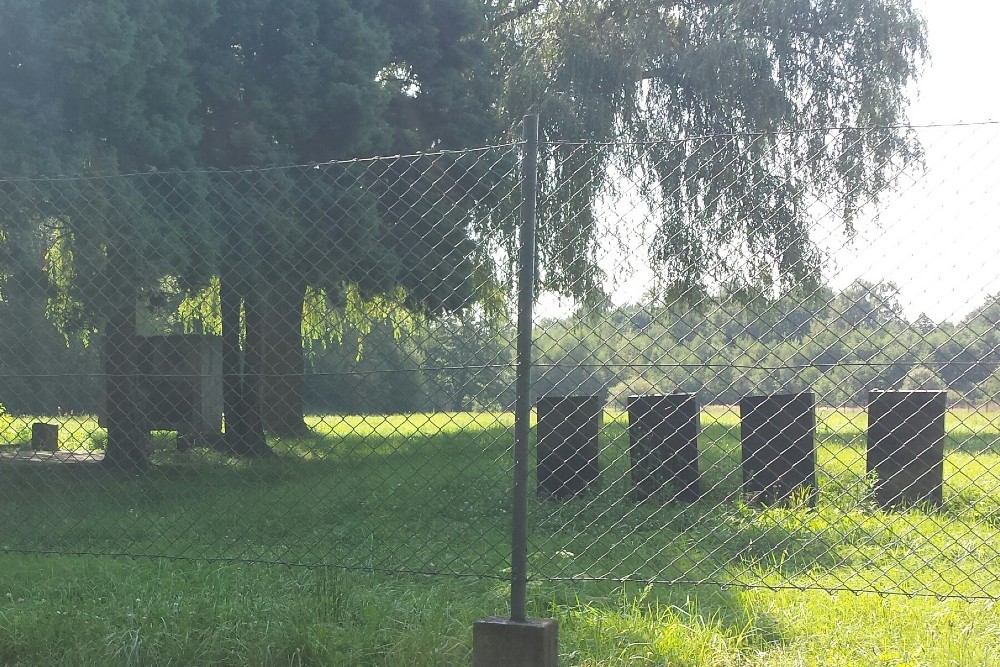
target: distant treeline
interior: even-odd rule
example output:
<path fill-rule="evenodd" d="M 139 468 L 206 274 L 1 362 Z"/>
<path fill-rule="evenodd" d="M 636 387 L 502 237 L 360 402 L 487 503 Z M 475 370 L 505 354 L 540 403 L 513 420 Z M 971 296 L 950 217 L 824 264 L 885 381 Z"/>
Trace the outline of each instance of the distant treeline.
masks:
<path fill-rule="evenodd" d="M 697 393 L 702 403 L 734 404 L 747 395 L 812 390 L 821 404 L 840 406 L 864 405 L 869 389 L 949 389 L 951 402 L 985 403 L 1000 400 L 1000 297 L 991 297 L 957 323 L 935 323 L 923 314 L 911 322 L 904 316 L 893 284 L 858 282 L 838 293 L 824 288 L 806 294 L 793 293 L 776 300 L 747 299 L 734 295 L 704 300 L 701 304 L 674 303 L 660 306 L 653 301 L 570 318 L 543 322 L 536 337 L 540 349 L 537 391 L 560 393 L 607 393 L 610 401 L 620 404 L 629 393 L 682 392 Z"/>
<path fill-rule="evenodd" d="M 863 405 L 871 388 L 948 388 L 952 403 L 1000 402 L 1000 296 L 990 298 L 957 323 L 935 323 L 923 315 L 911 321 L 904 316 L 892 284 L 859 282 L 840 292 L 825 289 L 768 300 L 721 294 L 697 303 L 659 303 L 657 299 L 616 307 L 582 307 L 574 316 L 541 320 L 535 328 L 535 393 L 598 394 L 619 405 L 627 394 L 682 391 L 697 393 L 702 403 L 732 404 L 751 394 L 813 390 L 822 405 Z M 471 314 L 402 324 L 381 320 L 362 331 L 346 328 L 339 340 L 319 343 L 306 334 L 306 411 L 325 413 L 385 413 L 509 409 L 513 402 L 514 332 L 511 323 Z M 102 382 L 94 343 L 64 338 L 46 318 L 44 311 L 10 313 L 6 302 L 0 302 L 0 402 L 13 413 L 94 412 L 99 404 Z"/>

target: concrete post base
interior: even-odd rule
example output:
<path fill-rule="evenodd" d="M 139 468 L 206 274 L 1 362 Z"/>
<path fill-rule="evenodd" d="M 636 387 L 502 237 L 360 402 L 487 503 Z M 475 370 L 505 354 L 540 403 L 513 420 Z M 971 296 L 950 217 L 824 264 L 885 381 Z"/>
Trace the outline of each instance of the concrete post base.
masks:
<path fill-rule="evenodd" d="M 525 622 L 514 622 L 509 619 L 500 617 L 490 617 L 474 623 L 473 632 L 473 649 L 474 667 L 558 667 L 558 624 L 556 619 L 530 619 Z"/>

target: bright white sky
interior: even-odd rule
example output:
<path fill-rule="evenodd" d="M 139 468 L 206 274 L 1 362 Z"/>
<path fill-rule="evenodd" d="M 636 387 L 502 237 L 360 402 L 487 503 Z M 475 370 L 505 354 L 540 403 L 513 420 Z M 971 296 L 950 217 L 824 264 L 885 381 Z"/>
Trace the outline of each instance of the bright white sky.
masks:
<path fill-rule="evenodd" d="M 912 117 L 915 123 L 935 123 L 1000 119 L 1000 91 L 997 87 L 997 27 L 1000 23 L 1000 5 L 989 0 L 915 0 L 915 5 L 923 14 L 927 21 L 932 62 L 918 84 L 919 97 L 912 109 Z"/>
<path fill-rule="evenodd" d="M 835 287 L 842 287 L 858 276 L 891 280 L 900 287 L 900 299 L 911 318 L 923 311 L 935 320 L 956 320 L 981 303 L 988 294 L 1000 292 L 1000 124 L 976 127 L 924 129 L 919 133 L 926 152 L 926 173 L 908 180 L 901 192 L 888 195 L 877 224 L 867 223 L 854 244 L 833 254 L 841 272 L 831 278 Z M 1000 88 L 996 72 L 998 64 L 996 28 L 1000 23 L 1000 4 L 982 0 L 915 0 L 928 22 L 931 61 L 919 82 L 910 115 L 916 125 L 1000 120 Z"/>
<path fill-rule="evenodd" d="M 1000 124 L 979 126 L 928 128 L 918 131 L 925 151 L 926 171 L 905 176 L 897 191 L 885 195 L 876 220 L 864 215 L 857 223 L 858 235 L 847 245 L 836 220 L 819 220 L 819 227 L 832 229 L 823 245 L 832 259 L 826 280 L 837 290 L 858 278 L 893 281 L 899 288 L 899 299 L 910 319 L 924 312 L 936 321 L 957 321 L 991 294 L 1000 292 Z M 1000 120 L 1000 91 L 996 32 L 1000 22 L 1000 4 L 985 0 L 913 0 L 927 18 L 931 57 L 913 95 L 910 119 L 916 125 L 942 125 Z M 650 282 L 650 273 L 632 251 L 633 266 L 622 271 L 622 255 L 607 247 L 606 270 L 632 275 L 614 290 L 615 301 L 635 301 Z M 543 296 L 536 312 L 540 317 L 568 314 L 573 305 Z"/>

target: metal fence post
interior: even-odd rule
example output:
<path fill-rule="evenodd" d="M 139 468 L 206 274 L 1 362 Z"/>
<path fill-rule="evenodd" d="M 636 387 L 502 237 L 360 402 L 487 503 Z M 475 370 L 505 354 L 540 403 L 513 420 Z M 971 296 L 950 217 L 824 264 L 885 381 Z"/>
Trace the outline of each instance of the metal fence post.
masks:
<path fill-rule="evenodd" d="M 530 425 L 531 399 L 530 395 L 533 315 L 538 146 L 538 115 L 529 115 L 523 119 L 523 134 L 524 146 L 521 159 L 521 192 L 518 263 L 518 297 L 514 464 L 512 524 L 511 621 L 524 622 L 527 617 L 527 529 Z"/>
<path fill-rule="evenodd" d="M 521 190 L 518 261 L 518 291 L 514 461 L 512 503 L 511 613 L 509 619 L 493 617 L 478 621 L 473 628 L 473 663 L 475 667 L 505 667 L 511 665 L 526 667 L 555 667 L 558 663 L 558 623 L 556 619 L 527 619 L 527 570 L 529 447 L 531 404 L 531 376 L 533 337 L 533 316 L 538 148 L 538 117 L 533 115 L 523 118 L 523 150 L 521 158 Z"/>

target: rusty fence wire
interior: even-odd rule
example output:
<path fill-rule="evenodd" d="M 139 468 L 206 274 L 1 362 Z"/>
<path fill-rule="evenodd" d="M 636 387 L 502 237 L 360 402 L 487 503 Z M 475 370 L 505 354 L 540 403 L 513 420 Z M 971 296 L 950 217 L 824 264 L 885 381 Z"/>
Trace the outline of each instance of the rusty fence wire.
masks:
<path fill-rule="evenodd" d="M 1000 125 L 982 124 L 906 128 L 923 152 L 904 164 L 871 140 L 882 128 L 831 128 L 775 134 L 723 135 L 627 145 L 541 140 L 536 161 L 523 161 L 532 141 L 469 150 L 249 170 L 0 178 L 0 250 L 3 254 L 0 349 L 0 549 L 10 552 L 112 555 L 261 562 L 514 580 L 515 608 L 528 582 L 602 580 L 857 591 L 995 599 L 1000 593 L 1000 251 Z M 836 189 L 818 164 L 775 161 L 768 151 L 784 142 L 802 142 L 842 163 L 881 160 L 882 183 L 856 183 L 861 198 Z M 532 344 L 518 384 L 518 284 L 522 335 Z M 522 444 L 527 477 L 515 480 L 515 440 Z M 524 199 L 536 196 L 537 215 L 527 215 Z"/>

